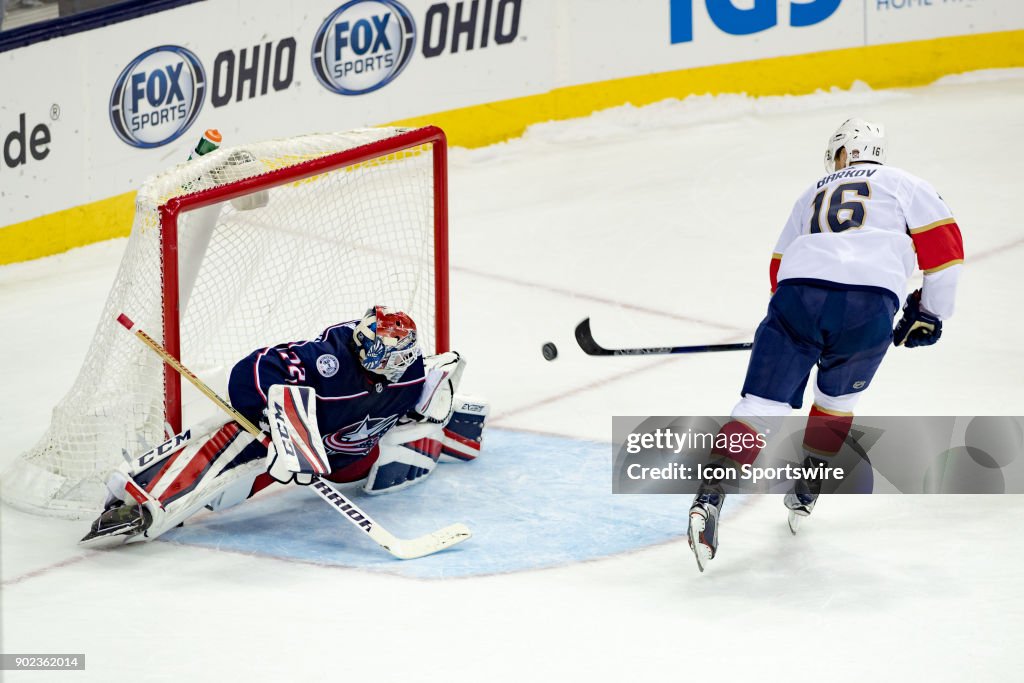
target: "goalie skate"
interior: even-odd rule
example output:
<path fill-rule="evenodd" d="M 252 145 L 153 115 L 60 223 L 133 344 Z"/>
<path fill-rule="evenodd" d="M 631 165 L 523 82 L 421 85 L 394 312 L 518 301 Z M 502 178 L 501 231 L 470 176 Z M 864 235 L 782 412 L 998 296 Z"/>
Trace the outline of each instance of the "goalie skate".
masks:
<path fill-rule="evenodd" d="M 92 524 L 90 530 L 79 542 L 82 546 L 93 547 L 105 547 L 119 545 L 125 542 L 131 537 L 143 532 L 152 524 L 152 515 L 146 507 L 138 504 L 126 505 L 119 500 L 114 506 L 104 511 Z"/>

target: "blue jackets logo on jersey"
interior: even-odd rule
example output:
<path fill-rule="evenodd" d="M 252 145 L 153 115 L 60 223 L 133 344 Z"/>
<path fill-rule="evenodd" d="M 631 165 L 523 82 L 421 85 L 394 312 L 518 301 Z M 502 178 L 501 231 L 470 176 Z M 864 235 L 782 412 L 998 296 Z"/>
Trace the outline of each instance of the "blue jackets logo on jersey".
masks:
<path fill-rule="evenodd" d="M 395 0 L 352 0 L 334 11 L 319 28 L 313 40 L 312 55 L 313 70 L 320 83 L 333 92 L 344 95 L 360 95 L 382 88 L 398 76 L 408 63 L 413 53 L 416 40 L 415 24 L 408 9 Z"/>
<path fill-rule="evenodd" d="M 376 418 L 366 417 L 360 422 L 352 424 L 324 437 L 323 442 L 329 452 L 360 456 L 368 454 L 386 432 L 397 423 L 399 416 L 393 415 L 386 418 Z"/>
<path fill-rule="evenodd" d="M 148 50 L 137 57 L 124 69 L 117 79 L 111 94 L 109 105 L 110 120 L 115 132 L 121 140 L 130 145 L 141 148 L 154 148 L 173 141 L 186 131 L 196 119 L 202 107 L 206 88 L 206 76 L 202 65 L 194 53 L 180 46 L 165 45 Z"/>

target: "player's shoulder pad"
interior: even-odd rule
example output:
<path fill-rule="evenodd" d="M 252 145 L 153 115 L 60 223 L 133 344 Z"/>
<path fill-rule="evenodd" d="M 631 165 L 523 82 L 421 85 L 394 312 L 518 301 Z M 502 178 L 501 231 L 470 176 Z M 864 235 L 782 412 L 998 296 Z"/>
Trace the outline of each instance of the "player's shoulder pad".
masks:
<path fill-rule="evenodd" d="M 352 338 L 353 330 L 359 321 L 353 320 L 338 323 L 328 327 L 317 337 L 313 340 L 314 342 L 337 341 L 342 340 L 346 341 Z"/>
<path fill-rule="evenodd" d="M 352 337 L 354 328 L 357 321 L 349 321 L 344 323 L 340 323 L 327 328 L 315 339 L 302 345 L 303 350 L 308 354 L 329 354 L 337 357 L 342 365 L 350 365 L 357 354 Z"/>
<path fill-rule="evenodd" d="M 901 191 L 908 201 L 924 202 L 927 206 L 934 206 L 938 209 L 949 210 L 945 205 L 945 200 L 930 182 L 908 171 L 893 167 L 889 169 L 899 176 Z"/>

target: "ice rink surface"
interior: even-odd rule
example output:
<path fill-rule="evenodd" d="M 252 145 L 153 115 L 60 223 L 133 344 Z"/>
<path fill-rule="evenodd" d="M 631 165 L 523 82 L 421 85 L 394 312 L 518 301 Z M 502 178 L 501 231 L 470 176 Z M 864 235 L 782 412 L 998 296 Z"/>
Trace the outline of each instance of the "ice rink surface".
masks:
<path fill-rule="evenodd" d="M 800 190 L 820 176 L 824 140 L 847 116 L 856 115 L 888 125 L 889 161 L 931 181 L 953 209 L 964 234 L 967 260 L 956 313 L 937 347 L 892 351 L 858 409 L 864 415 L 1024 415 L 1020 262 L 1024 254 L 1018 164 L 1024 138 L 1024 70 L 954 76 L 922 89 L 836 92 L 785 98 L 706 97 L 604 111 L 584 119 L 533 126 L 523 138 L 478 150 L 454 150 L 451 161 L 452 339 L 469 361 L 462 387 L 490 399 L 495 413 L 480 462 L 442 466 L 425 485 L 373 501 L 371 512 L 405 535 L 468 516 L 478 536 L 449 554 L 399 566 L 321 509 L 306 491 L 286 491 L 195 522 L 168 541 L 104 552 L 76 548 L 86 524 L 43 519 L 2 507 L 2 649 L 6 653 L 87 653 L 85 673 L 5 675 L 4 680 L 378 681 L 733 680 L 1016 680 L 1024 621 L 1024 501 L 1020 497 L 884 496 L 827 498 L 796 538 L 789 534 L 778 495 L 733 500 L 723 515 L 721 550 L 705 575 L 698 574 L 684 540 L 686 499 L 610 495 L 611 414 L 726 414 L 738 397 L 747 354 L 651 358 L 589 358 L 574 347 L 572 327 L 590 315 L 596 337 L 609 347 L 747 341 L 767 306 L 767 264 L 778 232 Z M 36 441 L 78 370 L 126 242 L 117 239 L 45 259 L 0 268 L 0 429 L 3 466 Z M 545 363 L 539 349 L 548 340 L 559 345 L 558 360 Z"/>

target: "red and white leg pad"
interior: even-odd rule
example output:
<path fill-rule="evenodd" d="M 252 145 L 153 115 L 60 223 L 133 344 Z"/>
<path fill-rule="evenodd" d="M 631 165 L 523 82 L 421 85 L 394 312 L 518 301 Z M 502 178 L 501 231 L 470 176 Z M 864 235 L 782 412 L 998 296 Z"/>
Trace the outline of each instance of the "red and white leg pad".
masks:
<path fill-rule="evenodd" d="M 237 463 L 243 451 L 255 441 L 235 422 L 228 422 L 202 437 L 194 438 L 141 471 L 133 472 L 133 462 L 127 463 L 109 477 L 107 485 L 111 494 L 127 503 L 144 505 L 152 515 L 153 521 L 145 532 L 129 538 L 128 542 L 152 540 L 207 506 L 222 508 L 229 502 L 239 502 L 247 496 L 255 477 L 265 470 L 265 457 L 256 457 Z M 255 456 L 252 451 L 245 456 Z"/>
<path fill-rule="evenodd" d="M 453 404 L 452 416 L 444 426 L 441 439 L 442 444 L 441 461 L 472 461 L 480 454 L 487 416 L 489 415 L 489 402 L 476 396 L 456 395 Z"/>
<path fill-rule="evenodd" d="M 456 396 L 453 402 L 453 410 L 447 423 L 413 422 L 397 426 L 384 435 L 378 444 L 379 456 L 370 471 L 363 488 L 369 494 L 388 493 L 406 488 L 425 479 L 434 469 L 441 458 L 459 461 L 468 461 L 476 458 L 481 448 L 484 424 L 489 407 L 486 401 L 470 397 Z"/>

